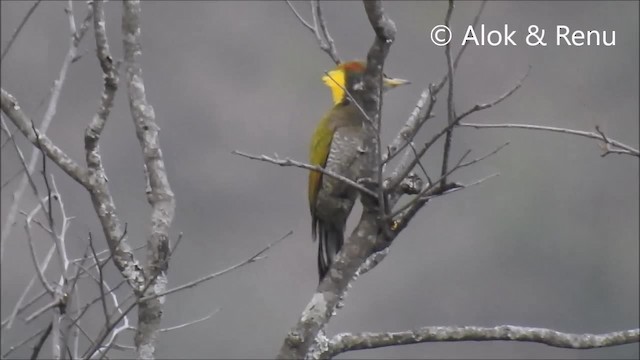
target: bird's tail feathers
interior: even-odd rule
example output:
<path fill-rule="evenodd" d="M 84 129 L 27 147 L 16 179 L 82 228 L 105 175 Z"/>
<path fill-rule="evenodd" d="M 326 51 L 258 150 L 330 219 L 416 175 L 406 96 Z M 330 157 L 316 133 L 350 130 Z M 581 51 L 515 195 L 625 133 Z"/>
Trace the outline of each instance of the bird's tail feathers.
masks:
<path fill-rule="evenodd" d="M 318 257 L 318 265 L 319 281 L 323 281 L 322 280 L 328 271 L 336 256 L 343 246 L 344 238 L 344 225 L 341 225 L 330 222 L 325 222 L 317 218 L 314 228 L 316 230 L 319 242 Z"/>

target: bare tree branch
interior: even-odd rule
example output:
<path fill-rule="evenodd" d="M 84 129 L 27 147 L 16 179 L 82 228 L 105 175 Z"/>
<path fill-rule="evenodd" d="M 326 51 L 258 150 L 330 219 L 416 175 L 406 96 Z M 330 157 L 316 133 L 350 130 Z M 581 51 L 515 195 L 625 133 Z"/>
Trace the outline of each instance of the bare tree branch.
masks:
<path fill-rule="evenodd" d="M 446 83 L 449 77 L 449 70 L 437 85 L 431 83 L 421 94 L 416 105 L 409 118 L 388 147 L 389 151 L 383 158 L 383 164 L 392 159 L 406 147 L 414 138 L 417 133 L 427 120 L 433 117 L 432 112 L 433 106 L 436 101 L 436 96 Z M 473 29 L 477 29 L 480 17 L 486 4 L 486 0 L 483 0 L 474 18 L 472 25 Z M 453 66 L 453 72 L 457 69 L 460 60 L 469 42 L 465 42 L 457 54 Z M 406 151 L 401 163 L 408 163 L 411 153 Z M 428 109 L 423 113 L 422 110 L 426 103 L 427 99 L 429 99 Z"/>
<path fill-rule="evenodd" d="M 598 132 L 590 132 L 556 127 L 526 124 L 514 124 L 510 123 L 498 124 L 488 124 L 468 123 L 462 122 L 457 125 L 463 127 L 470 127 L 478 129 L 500 128 L 525 129 L 561 133 L 575 135 L 602 141 L 607 145 L 614 148 L 607 150 L 611 153 L 616 153 L 640 157 L 640 151 L 637 149 L 625 144 L 607 137 L 601 132 L 597 126 L 596 131 Z"/>
<path fill-rule="evenodd" d="M 418 165 L 428 182 L 429 184 L 433 183 L 421 161 L 418 161 Z M 408 143 L 415 157 L 416 156 L 417 158 L 417 151 L 413 142 L 410 142 Z"/>
<path fill-rule="evenodd" d="M 329 55 L 336 65 L 340 64 L 341 62 L 337 54 L 334 42 L 329 33 L 322 12 L 319 0 L 311 0 L 311 4 L 314 23 L 314 28 L 317 40 L 319 44 L 321 49 Z"/>
<path fill-rule="evenodd" d="M 61 276 L 59 282 L 60 289 L 67 283 L 66 273 L 69 265 L 69 262 L 65 244 L 67 231 L 68 231 L 70 222 L 72 218 L 67 217 L 62 197 L 58 190 L 54 176 L 51 174 L 51 182 L 54 193 L 51 195 L 51 189 L 47 189 L 50 199 L 58 201 L 59 209 L 62 220 L 61 228 L 59 234 L 55 232 L 51 205 L 52 201 L 49 202 L 49 221 L 52 232 L 52 238 L 56 246 L 61 269 Z M 44 166 L 47 162 L 46 157 L 43 157 L 43 178 L 47 176 L 44 170 Z"/>
<path fill-rule="evenodd" d="M 589 349 L 615 346 L 640 342 L 640 329 L 636 329 L 600 334 L 579 334 L 565 333 L 550 329 L 523 327 L 507 325 L 492 327 L 486 327 L 466 326 L 462 327 L 450 326 L 439 326 L 423 327 L 417 330 L 399 332 L 379 333 L 365 333 L 355 334 L 345 333 L 334 336 L 329 342 L 327 351 L 322 354 L 322 358 L 329 358 L 348 351 L 377 348 L 390 346 L 431 342 L 486 341 L 511 341 L 539 343 L 554 347 L 574 349 Z"/>
<path fill-rule="evenodd" d="M 27 233 L 29 246 L 32 259 L 36 268 L 36 272 L 45 288 L 53 296 L 53 301 L 48 305 L 42 308 L 26 320 L 27 323 L 38 316 L 51 308 L 55 309 L 52 321 L 52 356 L 57 359 L 61 357 L 61 353 L 62 345 L 61 341 L 67 335 L 60 331 L 60 324 L 66 318 L 64 308 L 66 305 L 66 300 L 65 287 L 68 282 L 66 276 L 66 271 L 69 263 L 66 254 L 66 250 L 64 242 L 69 220 L 64 210 L 64 206 L 53 177 L 52 182 L 54 193 L 52 193 L 52 188 L 48 180 L 46 168 L 47 158 L 43 150 L 43 156 L 42 175 L 45 181 L 47 193 L 48 207 L 39 196 L 37 188 L 33 180 L 20 150 L 12 136 L 12 141 L 25 172 L 25 174 L 36 198 L 40 199 L 40 203 L 36 209 L 29 214 L 25 221 L 25 229 Z M 33 240 L 31 235 L 30 226 L 32 219 L 41 208 L 47 216 L 49 227 L 48 232 L 53 240 L 54 246 L 59 258 L 61 273 L 57 288 L 52 288 L 48 283 L 43 273 L 43 269 L 39 267 L 33 244 Z M 55 233 L 52 209 L 52 203 L 53 199 L 57 199 L 60 205 L 60 209 L 63 220 L 62 228 L 60 234 Z M 42 151 L 43 147 L 38 132 L 32 122 L 31 127 L 35 135 L 35 140 L 36 147 Z M 73 16 L 71 10 L 69 10 L 71 19 Z"/>
<path fill-rule="evenodd" d="M 100 355 L 100 360 L 108 353 L 111 348 L 115 346 L 117 338 L 121 332 L 132 329 L 128 322 L 127 316 L 123 316 L 125 321 L 124 324 L 120 326 L 113 329 L 112 334 L 108 342 L 104 345 L 99 347 L 93 352 L 91 354 L 88 358 L 92 358 L 96 355 Z M 113 323 L 116 324 L 120 321 Z"/>
<path fill-rule="evenodd" d="M 27 294 L 35 282 L 36 279 L 40 279 L 42 284 L 43 275 L 55 250 L 56 250 L 56 243 L 54 240 L 54 243 L 42 262 L 42 265 L 38 265 L 35 253 L 32 242 L 29 242 L 31 257 L 37 272 L 32 278 L 23 292 L 15 306 L 7 322 L 7 328 L 11 328 L 11 327 L 19 309 Z M 9 139 L 13 145 L 19 160 L 26 175 L 29 183 L 35 195 L 40 201 L 31 214 L 27 214 L 27 219 L 32 219 L 39 210 L 42 209 L 46 212 L 44 200 L 40 199 L 37 189 L 29 172 L 27 171 L 28 167 L 21 151 L 17 144 L 13 135 L 9 133 L 3 118 L 1 121 L 3 130 L 8 133 Z M 51 288 L 45 285 L 45 290 L 51 294 Z M 50 203 L 51 196 L 47 195 L 46 200 Z"/>
<path fill-rule="evenodd" d="M 30 227 L 31 217 L 28 217 L 25 221 L 25 225 L 24 225 L 27 235 L 28 243 L 31 257 L 39 279 L 45 290 L 51 295 L 54 295 L 55 291 L 46 278 L 43 270 L 39 265 L 33 244 L 33 239 L 31 233 Z"/>
<path fill-rule="evenodd" d="M 15 317 L 21 314 L 28 308 L 39 300 L 47 294 L 47 290 L 43 290 L 27 302 L 23 304 L 25 298 L 38 276 L 34 274 L 28 285 L 25 289 L 21 295 L 12 312 L 9 316 L 2 321 L 2 327 L 7 327 L 8 330 L 11 326 L 11 322 L 15 319 Z M 54 250 L 52 246 L 48 254 L 49 259 L 53 254 Z"/>
<path fill-rule="evenodd" d="M 48 106 L 39 128 L 40 137 L 43 138 L 56 112 L 59 99 L 67 74 L 70 65 L 76 57 L 79 44 L 84 36 L 85 32 L 76 33 L 74 22 L 74 26 L 70 28 L 71 32 L 69 48 L 62 65 L 57 79 L 54 83 L 51 94 Z M 27 130 L 28 125 L 33 124 L 21 110 L 16 100 L 2 88 L 2 110 L 10 119 L 31 142 L 35 144 L 34 139 L 30 134 L 31 130 Z M 12 229 L 18 209 L 18 205 L 20 202 L 27 184 L 26 173 L 22 178 L 15 192 L 12 204 L 8 212 L 0 237 L 0 261 L 3 260 L 5 243 Z M 71 171 L 73 161 L 66 156 L 62 151 L 57 151 L 56 156 L 60 162 L 54 160 L 54 162 L 69 174 L 75 180 L 82 183 L 81 177 L 78 177 L 80 170 Z M 33 173 L 39 156 L 37 149 L 34 149 L 29 160 L 28 173 Z M 85 23 L 89 21 L 92 13 L 91 9 L 89 9 L 85 18 Z M 69 17 L 74 17 L 70 12 Z M 46 153 L 51 156 L 50 152 Z"/>
<path fill-rule="evenodd" d="M 76 318 L 72 320 L 70 325 L 73 326 L 80 321 L 80 320 L 88 310 L 91 306 L 99 301 L 101 301 L 102 297 L 100 294 L 99 296 L 93 299 L 86 304 L 80 309 L 76 312 L 77 314 Z M 117 285 L 110 289 L 109 290 L 105 295 L 109 295 L 114 292 L 121 287 L 122 284 L 126 283 L 126 280 L 121 280 Z M 83 271 L 85 270 L 84 268 Z"/>
<path fill-rule="evenodd" d="M 425 204 L 430 198 L 448 193 L 455 188 L 459 188 L 465 187 L 459 184 L 448 184 L 443 185 L 442 180 L 462 168 L 467 167 L 485 159 L 495 154 L 508 145 L 510 142 L 506 142 L 498 147 L 491 152 L 480 157 L 463 163 L 464 160 L 471 151 L 469 150 L 462 156 L 456 164 L 438 179 L 431 183 L 410 201 L 394 211 L 395 212 L 388 217 L 393 218 L 409 209 L 409 212 L 416 213 L 418 209 L 412 209 L 415 207 L 419 208 Z M 433 193 L 435 188 L 446 189 L 445 191 Z M 407 222 L 411 219 L 404 217 L 400 221 Z"/>
<path fill-rule="evenodd" d="M 34 128 L 32 122 L 22 112 L 16 101 L 3 89 L 2 94 L 2 109 L 24 135 L 73 178 L 84 186 L 90 192 L 98 216 L 101 222 L 116 265 L 124 276 L 134 288 L 143 288 L 145 284 L 145 277 L 130 248 L 123 240 L 127 230 L 122 231 L 106 182 L 106 178 L 101 163 L 97 143 L 113 103 L 114 94 L 117 87 L 117 69 L 113 64 L 109 52 L 105 29 L 104 14 L 101 7 L 102 1 L 96 1 L 91 7 L 90 12 L 96 4 L 100 11 L 94 22 L 98 55 L 105 77 L 105 87 L 100 108 L 89 127 L 85 138 L 89 171 L 83 169 L 69 158 L 42 134 Z M 53 322 L 55 337 L 52 344 L 54 348 L 53 357 L 61 357 L 66 343 L 66 336 L 60 326 L 64 316 L 55 307 L 57 314 Z M 69 23 L 74 35 L 72 42 L 76 44 L 87 29 L 86 23 L 91 17 L 86 18 L 82 27 L 76 31 L 71 8 L 68 8 Z M 64 275 L 61 279 L 61 284 L 67 284 Z M 63 227 L 61 235 L 67 230 L 63 222 Z M 54 87 L 54 99 L 58 90 Z M 69 219 L 64 216 L 65 224 Z M 64 344 L 59 341 L 64 339 Z"/>
<path fill-rule="evenodd" d="M 128 298 L 120 302 L 117 297 L 115 291 L 123 282 L 112 288 L 108 284 L 107 282 L 89 275 L 100 287 L 104 286 L 108 292 L 101 291 L 102 294 L 87 305 L 71 324 L 74 325 L 78 322 L 90 305 L 100 300 L 103 305 L 103 311 L 106 317 L 105 324 L 101 331 L 97 341 L 91 340 L 91 346 L 82 357 L 86 359 L 91 358 L 100 354 L 100 358 L 104 357 L 113 346 L 119 348 L 115 343 L 119 334 L 123 331 L 127 330 L 134 329 L 130 324 L 128 316 L 129 313 L 137 304 L 136 300 L 132 303 L 123 311 L 121 304 L 123 304 Z M 111 315 L 107 314 L 105 309 L 106 299 L 105 295 L 110 295 L 112 300 L 115 311 Z M 144 292 L 147 286 L 153 282 L 152 278 L 139 292 Z M 106 259 L 98 265 L 100 265 L 99 269 L 110 259 Z M 104 346 L 102 344 L 110 334 L 112 335 Z M 111 321 L 111 318 L 117 314 L 116 320 Z M 122 321 L 122 325 L 117 325 Z M 81 331 L 83 329 L 78 327 Z"/>
<path fill-rule="evenodd" d="M 61 305 L 59 299 L 54 299 L 54 300 L 50 302 L 44 306 L 34 312 L 29 316 L 25 319 L 25 323 L 27 323 L 27 324 L 48 310 Z"/>
<path fill-rule="evenodd" d="M 92 358 L 97 354 L 101 354 L 102 358 L 111 347 L 118 347 L 115 342 L 117 338 L 118 333 L 125 330 L 129 330 L 134 329 L 137 333 L 137 329 L 130 326 L 127 316 L 139 303 L 141 295 L 145 294 L 148 288 L 155 283 L 156 278 L 162 273 L 157 271 L 156 274 L 145 282 L 143 286 L 139 289 L 134 289 L 135 291 L 128 297 L 121 302 L 123 303 L 130 299 L 128 298 L 135 297 L 135 298 L 123 312 L 118 304 L 117 298 L 114 298 L 114 303 L 119 314 L 115 320 L 111 321 L 110 320 L 111 326 L 102 329 L 96 340 L 98 341 L 92 341 L 91 347 L 81 356 L 86 359 Z M 182 233 L 180 233 L 178 238 L 166 261 L 168 261 L 182 239 Z M 112 334 L 107 346 L 103 346 L 102 344 L 110 333 Z M 124 319 L 124 324 L 116 329 L 116 325 L 123 321 Z M 110 294 L 115 288 L 108 290 Z M 97 302 L 98 298 L 93 301 Z M 139 349 L 135 346 L 135 350 Z"/>
<path fill-rule="evenodd" d="M 383 164 L 385 164 L 399 154 L 412 140 L 425 122 L 432 117 L 431 113 L 437 99 L 436 98 L 435 86 L 431 83 L 421 94 L 417 103 L 409 118 L 400 130 L 396 136 L 387 148 L 388 150 L 383 157 Z M 429 101 L 426 111 L 422 111 L 427 102 L 428 99 Z"/>
<path fill-rule="evenodd" d="M 40 145 L 49 158 L 53 161 L 74 180 L 83 185 L 87 185 L 87 180 L 86 171 L 47 138 L 39 129 L 36 136 L 31 126 L 32 122 L 22 110 L 17 101 L 14 97 L 2 88 L 0 96 L 2 110 L 13 123 L 30 142 L 36 146 L 39 138 Z M 38 149 L 35 149 L 37 161 L 37 155 Z M 25 173 L 24 178 L 27 178 Z M 25 186 L 27 181 L 25 179 Z M 7 229 L 6 226 L 3 231 Z"/>
<path fill-rule="evenodd" d="M 154 284 L 148 288 L 149 293 L 144 295 L 151 295 L 163 292 L 166 288 L 166 271 L 168 267 L 169 241 L 169 230 L 175 213 L 175 198 L 169 183 L 159 142 L 159 128 L 156 122 L 153 107 L 147 102 L 141 66 L 139 60 L 141 55 L 140 28 L 141 5 L 139 0 L 124 0 L 122 20 L 123 43 L 129 104 L 138 139 L 143 153 L 147 186 L 147 199 L 152 208 L 151 223 L 151 233 L 147 241 L 147 257 L 145 267 L 145 273 L 149 279 L 159 274 Z M 162 299 L 158 298 L 141 303 L 138 310 L 138 322 L 135 340 L 139 358 L 153 359 L 155 350 L 155 339 L 162 317 Z"/>
<path fill-rule="evenodd" d="M 77 321 L 72 320 L 70 315 L 67 315 L 68 324 L 65 330 L 65 336 L 62 343 L 65 344 L 69 353 L 69 357 L 72 359 L 78 358 L 79 342 L 80 331 L 81 327 L 78 319 Z M 88 253 L 89 249 L 88 245 L 85 249 L 82 260 L 80 264 L 74 263 L 72 264 L 77 265 L 75 275 L 71 283 L 69 283 L 65 291 L 65 296 L 68 302 L 75 302 L 76 313 L 80 311 L 80 300 L 78 286 L 78 282 L 82 273 L 82 269 L 86 260 L 88 259 Z M 73 355 L 71 351 L 68 345 L 68 337 L 72 332 L 73 344 Z M 75 301 L 70 299 L 73 295 Z M 67 308 L 65 303 L 65 314 Z"/>
<path fill-rule="evenodd" d="M 97 51 L 97 56 L 104 75 L 104 81 L 100 104 L 98 110 L 85 131 L 84 137 L 89 186 L 85 186 L 90 193 L 94 209 L 101 223 L 105 237 L 113 258 L 114 263 L 122 275 L 134 289 L 144 286 L 145 278 L 142 269 L 131 248 L 126 238 L 126 223 L 124 229 L 117 214 L 116 207 L 107 183 L 107 177 L 101 159 L 99 147 L 99 140 L 111 110 L 118 84 L 118 77 L 117 68 L 114 64 L 110 54 L 108 41 L 106 33 L 106 23 L 102 0 L 95 0 L 92 5 L 94 9 L 94 29 Z"/>
<path fill-rule="evenodd" d="M 397 189 L 397 187 L 413 169 L 418 164 L 420 160 L 433 144 L 450 129 L 456 126 L 467 116 L 477 111 L 487 109 L 503 101 L 514 94 L 522 85 L 529 73 L 530 66 L 527 71 L 513 87 L 503 95 L 491 102 L 483 104 L 476 104 L 475 106 L 459 115 L 443 129 L 422 146 L 420 150 L 411 158 L 405 156 L 393 172 L 391 177 L 385 180 L 385 187 L 389 190 Z M 401 192 L 396 191 L 391 198 L 390 202 L 392 207 L 398 199 Z"/>
<path fill-rule="evenodd" d="M 155 278 L 152 278 L 148 280 L 143 288 L 138 290 L 134 294 L 136 297 L 125 310 L 120 310 L 120 306 L 116 306 L 119 314 L 117 318 L 111 322 L 111 326 L 107 328 L 102 329 L 96 341 L 92 343 L 91 347 L 81 356 L 85 359 L 93 358 L 98 353 L 106 354 L 106 353 L 110 347 L 114 346 L 117 335 L 120 332 L 128 329 L 138 331 L 137 328 L 130 327 L 127 318 L 127 314 L 143 301 L 154 300 L 152 299 L 145 299 L 140 296 L 141 294 L 145 294 L 148 287 L 155 282 Z M 260 260 L 260 255 L 270 248 L 275 243 L 272 243 L 255 255 L 252 261 Z M 163 293 L 158 293 L 152 296 L 156 298 L 166 295 L 170 291 L 172 292 L 180 290 L 176 288 Z M 181 234 L 169 255 L 173 254 L 182 237 Z M 110 341 L 109 339 L 108 345 L 102 345 L 111 332 L 112 335 Z M 125 322 L 123 325 L 117 328 L 115 326 L 124 320 Z M 229 269 L 225 269 L 225 273 L 230 271 Z M 160 272 L 157 272 L 155 276 L 159 276 Z M 122 301 L 125 302 L 129 299 L 129 297 Z M 285 236 L 285 237 L 289 236 L 291 232 Z M 221 273 L 215 276 L 223 275 Z M 93 301 L 97 302 L 98 298 Z M 135 350 L 139 350 L 137 346 Z"/>

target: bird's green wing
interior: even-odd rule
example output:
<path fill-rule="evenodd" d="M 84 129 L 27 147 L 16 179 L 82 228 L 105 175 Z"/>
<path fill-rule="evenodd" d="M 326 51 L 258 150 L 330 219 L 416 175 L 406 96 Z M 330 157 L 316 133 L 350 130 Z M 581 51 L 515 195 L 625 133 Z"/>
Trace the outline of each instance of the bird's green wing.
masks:
<path fill-rule="evenodd" d="M 326 163 L 330 150 L 334 129 L 330 128 L 330 116 L 325 116 L 320 122 L 316 128 L 312 137 L 311 141 L 309 159 L 311 165 L 318 165 L 324 167 Z M 314 209 L 316 198 L 322 184 L 322 178 L 323 174 L 321 172 L 312 170 L 309 175 L 308 188 L 309 203 L 312 214 Z"/>

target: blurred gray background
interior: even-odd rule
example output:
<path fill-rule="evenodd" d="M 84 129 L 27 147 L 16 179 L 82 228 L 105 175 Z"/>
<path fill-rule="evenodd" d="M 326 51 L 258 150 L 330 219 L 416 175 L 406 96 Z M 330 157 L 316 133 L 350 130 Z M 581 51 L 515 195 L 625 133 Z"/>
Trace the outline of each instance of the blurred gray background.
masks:
<path fill-rule="evenodd" d="M 319 79 L 333 64 L 283 2 L 144 2 L 142 21 L 142 60 L 148 99 L 155 108 L 167 169 L 178 204 L 172 233 L 185 235 L 169 269 L 171 287 L 237 263 L 292 229 L 295 234 L 270 251 L 267 259 L 167 298 L 164 325 L 171 326 L 200 317 L 221 306 L 221 311 L 209 321 L 159 336 L 158 358 L 269 358 L 275 355 L 287 330 L 294 324 L 316 286 L 316 245 L 311 242 L 306 190 L 307 171 L 253 161 L 230 154 L 233 149 L 306 160 L 310 136 L 317 120 L 330 105 L 330 94 Z M 476 157 L 509 140 L 512 144 L 493 157 L 459 173 L 454 180 L 469 182 L 498 171 L 501 175 L 478 186 L 432 201 L 397 239 L 384 263 L 355 283 L 343 308 L 328 326 L 329 334 L 345 331 L 398 331 L 426 325 L 520 325 L 552 328 L 563 331 L 599 333 L 639 327 L 638 159 L 614 154 L 603 158 L 597 141 L 566 135 L 519 130 L 477 130 L 464 128 L 454 131 L 453 158 L 471 148 Z M 521 89 L 503 104 L 468 118 L 468 122 L 516 122 L 590 130 L 599 124 L 608 136 L 638 147 L 638 2 L 488 2 L 481 21 L 489 28 L 502 28 L 506 23 L 520 35 L 517 47 L 469 47 L 456 74 L 455 101 L 460 110 L 495 99 L 513 86 L 531 64 L 531 73 Z M 413 84 L 386 94 L 382 134 L 389 142 L 411 112 L 423 87 L 439 80 L 446 70 L 444 51 L 429 41 L 429 29 L 444 21 L 446 2 L 386 2 L 384 6 L 399 29 L 384 70 L 389 75 L 411 79 Z M 27 113 L 39 122 L 45 109 L 40 106 L 59 70 L 68 45 L 68 25 L 62 2 L 46 1 L 39 6 L 2 64 L 2 87 L 14 94 Z M 144 244 L 150 213 L 145 197 L 141 157 L 122 83 L 100 145 L 114 199 L 134 246 Z M 638 344 L 598 350 L 562 350 L 541 345 L 510 342 L 415 344 L 414 345 L 348 353 L 343 358 L 639 358 Z M 70 155 L 84 165 L 83 130 L 98 107 L 101 78 L 91 29 L 81 46 L 84 57 L 72 65 L 49 136 Z M 342 59 L 364 58 L 374 36 L 360 2 L 326 2 L 323 7 L 327 23 Z M 76 216 L 68 237 L 79 257 L 91 230 L 101 249 L 106 247 L 86 191 L 51 166 L 69 214 Z M 527 47 L 523 40 L 530 23 L 551 31 L 559 23 L 575 29 L 616 31 L 615 47 Z M 20 220 L 10 239 L 2 269 L 2 318 L 6 317 L 33 272 Z M 32 2 L 1 1 L 3 47 Z M 464 30 L 471 22 L 480 2 L 460 2 L 451 22 L 457 49 Z M 121 59 L 120 2 L 109 2 L 106 7 L 112 54 Z M 21 168 L 10 145 L 2 151 L 2 182 Z M 417 141 L 424 141 L 444 125 L 444 99 Z M 29 333 L 28 327 L 19 326 L 3 334 L 3 351 Z M 433 174 L 439 171 L 441 145 L 423 161 Z M 16 180 L 2 190 L 2 217 L 4 221 Z M 78 24 L 86 12 L 85 2 L 76 2 L 75 9 Z M 37 249 L 43 257 L 50 240 L 40 235 Z M 30 210 L 36 204 L 29 191 L 21 210 Z M 309 4 L 300 1 L 298 10 L 310 20 Z M 112 352 L 112 357 L 133 357 L 133 353 Z M 108 281 L 119 280 L 110 264 Z M 12 355 L 26 357 L 29 348 Z M 21 138 L 20 144 L 29 154 L 31 150 Z M 99 317 L 88 328 L 99 328 Z"/>

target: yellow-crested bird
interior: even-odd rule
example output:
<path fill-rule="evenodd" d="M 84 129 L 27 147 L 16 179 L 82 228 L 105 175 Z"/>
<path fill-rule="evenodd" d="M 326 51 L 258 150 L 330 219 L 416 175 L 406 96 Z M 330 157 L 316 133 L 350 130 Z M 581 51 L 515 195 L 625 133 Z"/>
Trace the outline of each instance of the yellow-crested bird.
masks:
<path fill-rule="evenodd" d="M 362 61 L 350 61 L 339 65 L 321 79 L 330 88 L 333 100 L 333 107 L 322 117 L 313 134 L 310 147 L 310 164 L 322 166 L 328 171 L 356 181 L 363 177 L 366 163 L 364 155 L 368 152 L 364 148 L 366 118 L 348 95 L 351 94 L 357 100 L 356 94 L 362 86 L 362 78 L 367 64 Z M 317 263 L 320 282 L 324 278 L 344 242 L 344 234 L 346 222 L 358 195 L 358 190 L 342 181 L 317 171 L 310 171 L 308 185 L 309 203 L 312 221 L 312 237 L 314 241 L 318 238 L 319 244 Z M 383 79 L 383 89 L 388 90 L 410 82 L 406 80 L 389 78 L 385 75 Z"/>

